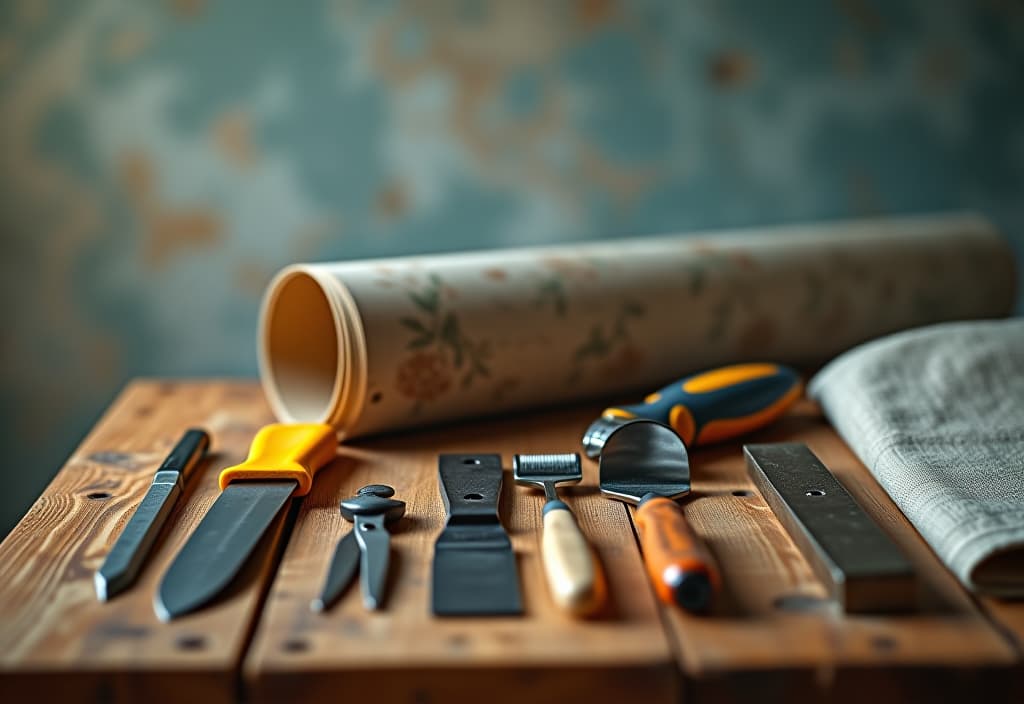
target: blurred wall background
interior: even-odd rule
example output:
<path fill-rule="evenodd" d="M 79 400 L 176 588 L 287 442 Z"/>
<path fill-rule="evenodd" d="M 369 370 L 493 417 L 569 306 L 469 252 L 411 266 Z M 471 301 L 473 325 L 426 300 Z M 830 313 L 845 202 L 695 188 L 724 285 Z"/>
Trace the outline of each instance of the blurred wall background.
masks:
<path fill-rule="evenodd" d="M 0 438 L 0 535 L 13 525 L 124 382 L 135 375 L 254 375 L 257 301 L 272 272 L 291 261 L 367 257 L 882 214 L 972 208 L 990 216 L 1024 250 L 1024 7 L 1017 1 L 856 0 L 787 2 L 641 0 L 389 2 L 7 0 L 0 4 Z"/>

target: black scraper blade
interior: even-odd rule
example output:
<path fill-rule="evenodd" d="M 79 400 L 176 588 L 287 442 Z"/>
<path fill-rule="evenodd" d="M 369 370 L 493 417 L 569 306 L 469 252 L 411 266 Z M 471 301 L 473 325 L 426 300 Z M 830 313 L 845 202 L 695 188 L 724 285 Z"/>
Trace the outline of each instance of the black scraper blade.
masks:
<path fill-rule="evenodd" d="M 441 455 L 439 462 L 439 485 L 448 515 L 447 525 L 436 543 L 433 567 L 432 608 L 434 614 L 442 616 L 488 616 L 517 615 L 523 612 L 515 554 L 510 540 L 500 522 L 498 508 L 503 473 L 500 455 Z"/>

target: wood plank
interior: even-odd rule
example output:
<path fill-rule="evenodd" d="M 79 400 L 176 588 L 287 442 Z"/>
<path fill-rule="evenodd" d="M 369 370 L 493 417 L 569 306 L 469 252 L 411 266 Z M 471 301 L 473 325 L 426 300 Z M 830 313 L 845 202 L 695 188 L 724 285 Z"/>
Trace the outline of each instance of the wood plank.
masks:
<path fill-rule="evenodd" d="M 594 407 L 471 424 L 447 430 L 431 430 L 346 445 L 343 459 L 324 472 L 300 512 L 245 666 L 247 694 L 256 701 L 317 700 L 344 694 L 346 698 L 372 697 L 373 701 L 579 701 L 583 699 L 664 702 L 677 698 L 673 660 L 653 596 L 644 574 L 625 506 L 597 494 L 596 466 L 587 466 L 584 482 L 564 494 L 599 553 L 609 580 L 614 606 L 604 617 L 583 623 L 557 611 L 548 595 L 539 560 L 542 493 L 514 485 L 506 468 L 501 512 L 517 553 L 526 614 L 521 618 L 436 619 L 429 612 L 432 548 L 444 522 L 444 511 L 437 484 L 437 455 L 443 452 L 501 452 L 507 469 L 514 453 L 574 451 L 587 421 L 601 409 Z M 308 603 L 318 593 L 337 541 L 352 527 L 339 516 L 338 501 L 368 483 L 390 483 L 407 503 L 407 518 L 393 535 L 393 586 L 385 612 L 369 613 L 363 609 L 357 584 L 330 613 L 311 614 Z"/>
<path fill-rule="evenodd" d="M 822 418 L 816 405 L 806 400 L 780 424 L 747 438 L 747 442 L 805 442 L 908 555 L 925 586 L 921 611 L 912 614 L 847 616 L 824 597 L 826 592 L 748 477 L 739 442 L 691 452 L 694 491 L 684 503 L 686 515 L 719 559 L 728 592 L 716 612 L 709 618 L 694 617 L 671 608 L 665 612 L 678 652 L 689 694 L 699 700 L 741 701 L 756 695 L 759 699 L 799 695 L 806 699 L 861 700 L 867 687 L 878 697 L 977 695 L 986 694 L 1010 702 L 1009 687 L 1018 692 L 1020 652 L 985 617 L 861 463 Z"/>
<path fill-rule="evenodd" d="M 694 494 L 684 503 L 688 516 L 719 558 L 729 589 L 714 615 L 701 619 L 655 605 L 640 563 L 627 508 L 596 493 L 596 465 L 585 461 L 585 484 L 566 493 L 589 537 L 596 543 L 609 577 L 614 607 L 603 619 L 581 624 L 553 610 L 538 562 L 541 497 L 506 480 L 502 510 L 518 554 L 527 615 L 520 619 L 439 620 L 429 616 L 429 564 L 444 515 L 436 484 L 436 455 L 444 451 L 501 452 L 508 467 L 513 452 L 574 451 L 582 431 L 600 406 L 578 407 L 381 438 L 346 445 L 298 509 L 294 530 L 262 616 L 259 591 L 269 583 L 270 542 L 239 588 L 210 608 L 165 626 L 152 615 L 151 600 L 162 572 L 216 496 L 216 470 L 243 458 L 256 430 L 271 419 L 254 382 L 144 382 L 129 386 L 0 549 L 0 701 L 62 696 L 85 701 L 181 700 L 229 701 L 238 695 L 239 673 L 253 627 L 257 631 L 244 661 L 245 691 L 259 701 L 371 695 L 378 701 L 539 700 L 612 699 L 666 701 L 679 695 L 698 701 L 861 699 L 867 690 L 878 700 L 968 695 L 1020 701 L 1024 603 L 969 598 L 809 402 L 778 426 L 748 439 L 757 442 L 804 440 L 903 547 L 928 585 L 927 605 L 919 614 L 846 617 L 822 600 L 823 589 L 748 479 L 738 443 L 693 452 Z M 336 541 L 351 527 L 338 515 L 337 502 L 367 482 L 393 483 L 411 513 L 395 533 L 394 574 L 387 611 L 367 615 L 354 589 L 326 616 L 308 612 L 308 601 L 318 592 Z M 189 425 L 206 425 L 218 453 L 183 497 L 137 587 L 106 605 L 94 601 L 91 578 L 148 486 L 153 470 L 180 434 Z"/>
<path fill-rule="evenodd" d="M 55 700 L 59 697 L 82 701 L 232 701 L 237 690 L 237 672 L 258 610 L 274 545 L 284 522 L 280 520 L 236 589 L 208 609 L 165 625 L 158 621 L 151 606 L 156 587 L 168 564 L 219 493 L 216 476 L 220 468 L 243 459 L 254 431 L 271 418 L 252 382 L 186 383 L 139 381 L 129 385 L 0 548 L 0 701 Z M 204 426 L 211 432 L 213 454 L 180 499 L 135 587 L 103 605 L 94 596 L 93 575 L 147 490 L 156 467 L 188 426 Z"/>

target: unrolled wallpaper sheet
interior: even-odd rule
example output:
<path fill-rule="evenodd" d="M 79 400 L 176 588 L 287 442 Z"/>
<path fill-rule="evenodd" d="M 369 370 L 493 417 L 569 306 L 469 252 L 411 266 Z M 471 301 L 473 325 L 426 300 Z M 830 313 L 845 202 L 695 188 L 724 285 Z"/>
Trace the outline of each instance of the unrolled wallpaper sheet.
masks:
<path fill-rule="evenodd" d="M 582 399 L 652 390 L 682 375 L 725 363 L 760 360 L 800 365 L 820 364 L 860 342 L 898 330 L 946 320 L 1002 316 L 1012 308 L 1015 279 L 1012 252 L 987 221 L 973 215 L 943 215 L 589 243 L 555 247 L 304 265 L 285 270 L 274 282 L 264 307 L 262 373 L 272 407 L 284 420 L 327 420 L 351 436 Z M 334 393 L 322 411 L 291 403 L 287 384 L 297 384 L 296 375 L 275 374 L 280 351 L 266 341 L 277 332 L 272 300 L 284 281 L 298 271 L 311 275 L 329 296 L 340 328 Z M 327 386 L 321 393 L 330 395 L 332 381 L 312 374 L 300 383 Z M 294 368 L 301 356 L 286 361 Z"/>

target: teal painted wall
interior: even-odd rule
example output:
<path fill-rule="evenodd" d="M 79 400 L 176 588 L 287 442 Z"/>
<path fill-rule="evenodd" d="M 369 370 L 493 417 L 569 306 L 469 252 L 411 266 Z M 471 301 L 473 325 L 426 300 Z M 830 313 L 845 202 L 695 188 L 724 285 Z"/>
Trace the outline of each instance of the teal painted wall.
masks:
<path fill-rule="evenodd" d="M 67 3 L 15 0 L 0 4 L 0 288 L 2 295 L 0 362 L 0 533 L 13 524 L 127 378 L 137 375 L 254 375 L 258 297 L 271 274 L 286 263 L 587 239 L 866 215 L 973 208 L 996 220 L 1024 250 L 1024 14 L 1020 3 L 846 0 L 842 2 L 486 1 L 429 3 L 85 0 Z"/>

